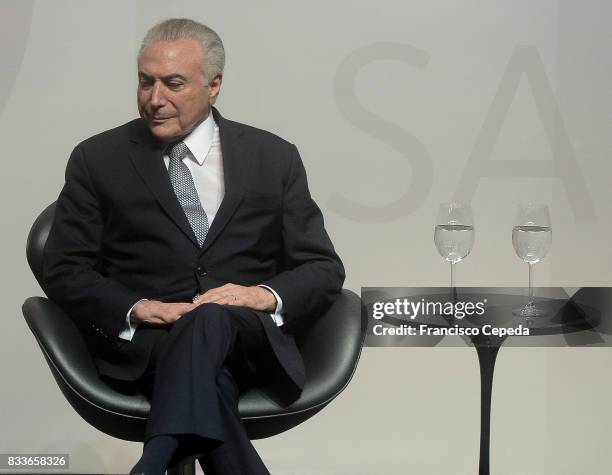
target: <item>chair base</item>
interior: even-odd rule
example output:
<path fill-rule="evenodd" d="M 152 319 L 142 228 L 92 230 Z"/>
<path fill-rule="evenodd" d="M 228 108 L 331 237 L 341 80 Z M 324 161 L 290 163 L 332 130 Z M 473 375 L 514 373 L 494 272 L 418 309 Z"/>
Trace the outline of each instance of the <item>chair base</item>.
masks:
<path fill-rule="evenodd" d="M 195 465 L 195 461 L 180 466 L 171 468 L 167 470 L 166 475 L 195 475 L 196 468 Z"/>

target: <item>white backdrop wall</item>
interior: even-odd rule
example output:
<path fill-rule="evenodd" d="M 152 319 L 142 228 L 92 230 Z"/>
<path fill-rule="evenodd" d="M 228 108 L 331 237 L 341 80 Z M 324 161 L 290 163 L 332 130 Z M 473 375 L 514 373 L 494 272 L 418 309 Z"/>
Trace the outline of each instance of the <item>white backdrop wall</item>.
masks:
<path fill-rule="evenodd" d="M 514 254 L 510 240 L 514 205 L 527 199 L 550 204 L 553 222 L 553 250 L 535 269 L 536 284 L 566 286 L 611 285 L 612 239 L 611 154 L 612 82 L 612 4 L 604 0 L 468 1 L 445 0 L 308 2 L 258 1 L 47 1 L 17 0 L 0 2 L 0 141 L 3 151 L 1 203 L 3 213 L 1 309 L 6 322 L 0 335 L 2 383 L 0 414 L 0 452 L 70 452 L 72 472 L 125 473 L 139 456 L 141 445 L 112 439 L 90 427 L 64 401 L 20 312 L 25 297 L 42 294 L 26 264 L 24 249 L 28 229 L 38 213 L 58 196 L 68 155 L 78 141 L 136 117 L 136 52 L 145 30 L 157 21 L 178 15 L 209 23 L 224 39 L 228 61 L 218 108 L 226 117 L 267 129 L 297 144 L 308 172 L 311 191 L 324 213 L 328 230 L 347 268 L 346 287 L 358 292 L 361 286 L 447 285 L 448 269 L 433 246 L 433 222 L 439 203 L 454 198 L 471 201 L 476 221 L 476 242 L 472 254 L 456 268 L 459 285 L 526 285 L 527 267 Z M 322 413 L 289 433 L 255 443 L 273 474 L 474 474 L 478 463 L 479 391 L 477 358 L 472 348 L 365 348 L 356 376 L 347 390 Z M 491 453 L 493 474 L 583 475 L 610 473 L 609 447 L 612 442 L 612 350 L 593 348 L 505 348 L 500 353 L 494 384 Z"/>

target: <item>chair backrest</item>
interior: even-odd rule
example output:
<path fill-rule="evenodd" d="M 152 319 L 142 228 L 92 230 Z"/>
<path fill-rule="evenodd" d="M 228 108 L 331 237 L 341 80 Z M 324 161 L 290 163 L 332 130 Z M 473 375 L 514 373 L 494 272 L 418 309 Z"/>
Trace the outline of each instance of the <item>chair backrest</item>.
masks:
<path fill-rule="evenodd" d="M 54 201 L 40 214 L 32 226 L 28 235 L 26 249 L 27 261 L 38 283 L 42 286 L 43 254 L 44 247 L 46 243 L 53 222 L 56 204 Z"/>

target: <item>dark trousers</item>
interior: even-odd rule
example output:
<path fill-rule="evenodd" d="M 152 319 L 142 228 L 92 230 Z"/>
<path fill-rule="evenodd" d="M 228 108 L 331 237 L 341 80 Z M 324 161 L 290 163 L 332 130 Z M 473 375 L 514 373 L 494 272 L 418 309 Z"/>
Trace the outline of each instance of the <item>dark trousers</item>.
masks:
<path fill-rule="evenodd" d="M 238 413 L 239 393 L 251 387 L 275 382 L 282 370 L 270 345 L 263 326 L 256 313 L 248 309 L 214 304 L 204 304 L 182 317 L 157 340 L 146 374 L 136 383 L 151 397 L 151 410 L 146 430 L 145 442 L 153 436 L 164 434 L 178 435 L 181 447 L 170 465 L 178 463 L 189 456 L 197 457 L 206 475 L 256 475 L 269 473 L 250 441 Z"/>

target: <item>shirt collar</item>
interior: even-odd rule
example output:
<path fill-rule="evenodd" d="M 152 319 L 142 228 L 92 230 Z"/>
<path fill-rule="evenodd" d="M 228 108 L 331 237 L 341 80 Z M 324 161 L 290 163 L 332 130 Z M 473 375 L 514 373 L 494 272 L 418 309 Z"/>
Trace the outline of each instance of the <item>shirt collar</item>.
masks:
<path fill-rule="evenodd" d="M 191 153 L 191 157 L 200 165 L 202 165 L 212 145 L 216 126 L 213 116 L 210 112 L 208 117 L 193 130 L 183 141 L 189 149 Z"/>

